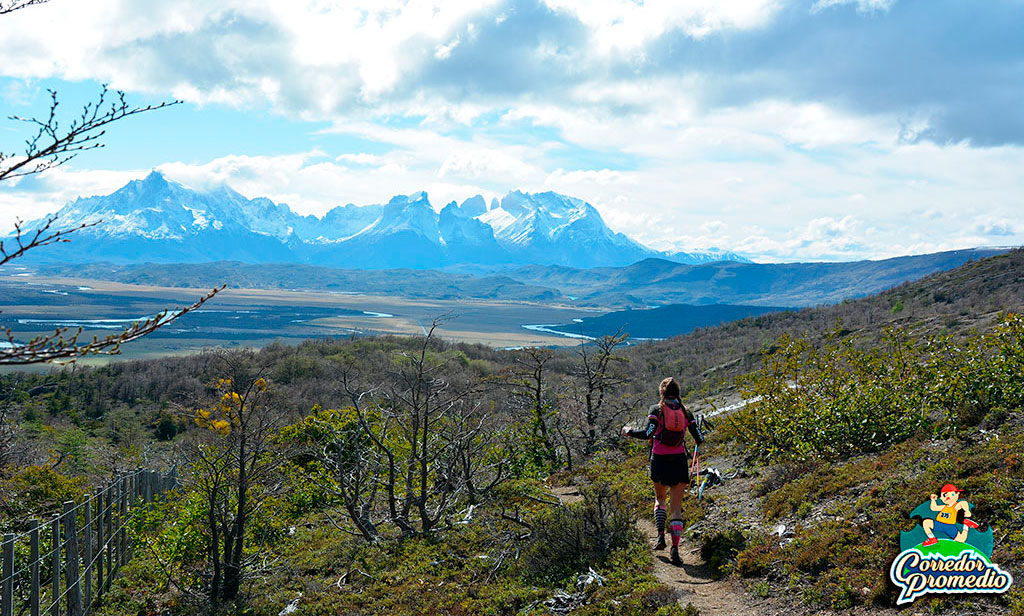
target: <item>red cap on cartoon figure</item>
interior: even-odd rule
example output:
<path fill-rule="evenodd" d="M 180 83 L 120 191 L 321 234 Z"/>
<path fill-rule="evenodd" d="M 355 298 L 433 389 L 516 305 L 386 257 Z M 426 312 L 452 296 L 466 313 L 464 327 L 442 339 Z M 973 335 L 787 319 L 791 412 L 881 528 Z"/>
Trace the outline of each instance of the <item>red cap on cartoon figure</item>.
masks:
<path fill-rule="evenodd" d="M 964 490 L 959 489 L 953 484 L 945 484 L 940 491 L 942 493 L 951 492 L 955 492 L 960 493 Z"/>

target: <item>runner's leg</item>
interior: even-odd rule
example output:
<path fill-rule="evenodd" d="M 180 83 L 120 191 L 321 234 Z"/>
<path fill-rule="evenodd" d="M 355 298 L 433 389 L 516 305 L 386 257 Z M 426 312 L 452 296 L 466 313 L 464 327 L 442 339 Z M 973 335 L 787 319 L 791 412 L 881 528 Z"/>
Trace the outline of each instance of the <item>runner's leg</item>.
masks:
<path fill-rule="evenodd" d="M 657 482 L 653 482 L 656 496 L 654 511 L 655 523 L 658 535 L 658 542 L 655 549 L 663 549 L 665 546 L 664 538 L 667 514 L 666 511 L 667 507 L 666 503 L 668 487 Z"/>
<path fill-rule="evenodd" d="M 681 514 L 681 504 L 686 487 L 686 483 L 679 483 L 671 487 L 671 506 L 672 520 L 670 527 L 672 538 L 672 546 L 677 548 L 683 531 L 683 526 Z"/>

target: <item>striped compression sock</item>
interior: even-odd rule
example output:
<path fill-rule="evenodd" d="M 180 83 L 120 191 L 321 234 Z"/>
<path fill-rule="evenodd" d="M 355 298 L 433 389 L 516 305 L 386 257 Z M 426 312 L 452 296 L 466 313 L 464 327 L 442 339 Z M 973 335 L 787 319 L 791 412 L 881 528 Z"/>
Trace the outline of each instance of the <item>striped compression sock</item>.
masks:
<path fill-rule="evenodd" d="M 677 548 L 683 532 L 683 524 L 682 520 L 676 519 L 672 519 L 670 526 L 670 530 L 672 538 L 672 546 Z"/>
<path fill-rule="evenodd" d="M 657 531 L 659 535 L 663 535 L 665 532 L 665 528 L 667 517 L 667 513 L 665 509 L 658 506 L 656 506 L 654 510 L 654 515 Z"/>

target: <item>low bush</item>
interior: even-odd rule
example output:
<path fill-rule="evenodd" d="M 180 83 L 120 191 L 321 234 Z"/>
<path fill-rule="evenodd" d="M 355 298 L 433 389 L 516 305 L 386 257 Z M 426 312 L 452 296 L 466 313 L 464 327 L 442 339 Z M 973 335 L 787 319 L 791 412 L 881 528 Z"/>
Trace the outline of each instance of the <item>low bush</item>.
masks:
<path fill-rule="evenodd" d="M 746 539 L 741 531 L 735 528 L 724 531 L 719 531 L 705 538 L 700 551 L 701 558 L 706 562 L 711 574 L 712 578 L 717 580 L 726 576 L 738 553 L 746 547 Z"/>
<path fill-rule="evenodd" d="M 574 574 L 587 571 L 588 567 L 599 568 L 614 551 L 625 548 L 638 538 L 638 532 L 635 527 L 635 515 L 618 493 L 604 483 L 583 489 L 583 501 L 543 512 L 531 522 L 533 532 L 524 557 L 524 572 L 527 579 L 559 585 Z"/>
<path fill-rule="evenodd" d="M 1024 373 L 1024 316 L 1004 315 L 997 326 L 984 334 L 975 334 L 958 343 L 948 336 L 917 337 L 905 329 L 888 328 L 881 345 L 861 349 L 846 331 L 836 327 L 819 347 L 804 338 L 784 336 L 764 354 L 762 368 L 737 380 L 742 394 L 751 403 L 727 419 L 724 432 L 746 445 L 752 458 L 764 462 L 842 459 L 852 455 L 878 452 L 924 431 L 953 437 L 994 413 L 1005 415 L 1005 409 L 1018 408 L 1024 403 L 1024 386 L 1020 374 Z"/>

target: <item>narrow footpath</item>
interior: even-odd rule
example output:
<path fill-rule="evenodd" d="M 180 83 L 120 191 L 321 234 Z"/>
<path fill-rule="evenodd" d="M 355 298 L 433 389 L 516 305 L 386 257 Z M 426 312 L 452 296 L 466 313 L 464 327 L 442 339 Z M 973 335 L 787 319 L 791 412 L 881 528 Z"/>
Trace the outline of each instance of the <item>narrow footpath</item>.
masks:
<path fill-rule="evenodd" d="M 707 567 L 700 559 L 699 547 L 685 541 L 680 544 L 680 555 L 684 562 L 680 568 L 672 564 L 669 557 L 669 548 L 658 552 L 652 549 L 653 573 L 656 579 L 682 593 L 681 604 L 692 604 L 704 616 L 735 616 L 761 613 L 745 594 L 739 583 L 731 579 L 713 580 Z M 564 505 L 582 500 L 578 487 L 574 486 L 552 487 L 552 492 Z M 637 521 L 637 528 L 645 535 L 649 546 L 655 545 L 656 531 L 652 520 L 642 518 Z"/>

